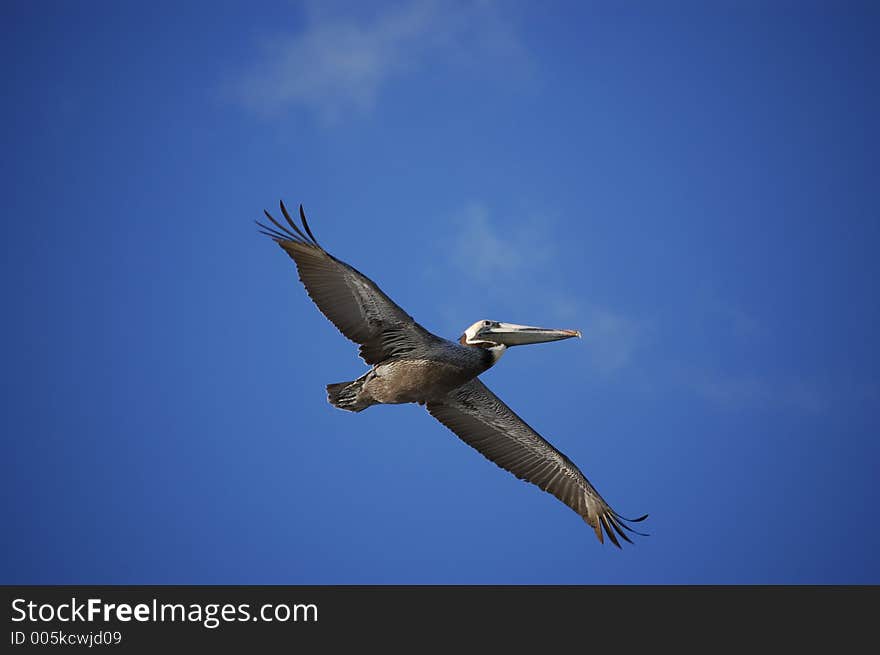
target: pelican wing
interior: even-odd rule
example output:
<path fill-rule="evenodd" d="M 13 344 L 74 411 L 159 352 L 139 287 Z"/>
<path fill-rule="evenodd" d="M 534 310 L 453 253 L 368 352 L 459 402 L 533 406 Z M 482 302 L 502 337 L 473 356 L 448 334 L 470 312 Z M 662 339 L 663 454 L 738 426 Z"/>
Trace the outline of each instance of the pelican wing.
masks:
<path fill-rule="evenodd" d="M 449 393 L 442 402 L 428 402 L 427 411 L 464 441 L 500 467 L 554 495 L 580 515 L 586 523 L 593 527 L 600 542 L 604 543 L 603 531 L 616 546 L 620 547 L 617 535 L 631 543 L 625 531 L 637 533 L 626 523 L 644 520 L 647 515 L 636 519 L 624 519 L 611 508 L 572 461 L 554 447 L 529 426 L 479 380 L 476 378 Z"/>
<path fill-rule="evenodd" d="M 404 355 L 419 346 L 438 338 L 426 330 L 392 300 L 370 279 L 349 265 L 332 256 L 320 246 L 310 230 L 301 205 L 300 209 L 301 227 L 294 223 L 282 202 L 280 207 L 288 226 L 284 226 L 268 213 L 264 212 L 273 227 L 257 222 L 262 232 L 274 240 L 296 263 L 300 279 L 317 307 L 347 338 L 360 345 L 359 354 L 369 364 L 376 364 L 389 358 Z"/>

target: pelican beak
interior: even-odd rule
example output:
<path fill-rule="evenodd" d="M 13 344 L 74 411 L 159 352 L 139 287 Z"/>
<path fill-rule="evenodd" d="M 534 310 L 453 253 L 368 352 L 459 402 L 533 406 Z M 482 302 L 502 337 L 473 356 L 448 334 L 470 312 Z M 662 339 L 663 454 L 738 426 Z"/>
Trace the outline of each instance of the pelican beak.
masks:
<path fill-rule="evenodd" d="M 581 338 L 580 331 L 573 330 L 551 329 L 504 323 L 498 323 L 484 329 L 479 333 L 489 340 L 508 346 L 526 345 L 559 340 L 575 337 Z"/>

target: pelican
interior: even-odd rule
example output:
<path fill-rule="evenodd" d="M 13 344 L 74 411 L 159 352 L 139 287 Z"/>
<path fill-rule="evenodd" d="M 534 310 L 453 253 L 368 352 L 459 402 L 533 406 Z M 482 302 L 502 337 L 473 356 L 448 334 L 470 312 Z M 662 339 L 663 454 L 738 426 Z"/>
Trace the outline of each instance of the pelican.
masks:
<path fill-rule="evenodd" d="M 360 346 L 359 355 L 372 368 L 356 380 L 330 384 L 326 387 L 329 404 L 346 411 L 359 412 L 375 404 L 417 403 L 460 438 L 498 466 L 556 496 L 593 528 L 600 543 L 604 543 L 604 534 L 620 549 L 619 537 L 632 544 L 627 532 L 641 534 L 627 524 L 645 520 L 646 515 L 630 520 L 616 513 L 570 459 L 544 439 L 481 382 L 478 376 L 496 364 L 509 347 L 582 337 L 577 330 L 541 328 L 483 319 L 466 328 L 457 343 L 438 337 L 421 326 L 366 276 L 329 253 L 316 241 L 301 204 L 299 208 L 300 226 L 295 223 L 282 201 L 279 205 L 287 226 L 263 210 L 271 226 L 256 220 L 261 232 L 272 239 L 294 260 L 301 281 L 316 306 L 343 335 Z"/>

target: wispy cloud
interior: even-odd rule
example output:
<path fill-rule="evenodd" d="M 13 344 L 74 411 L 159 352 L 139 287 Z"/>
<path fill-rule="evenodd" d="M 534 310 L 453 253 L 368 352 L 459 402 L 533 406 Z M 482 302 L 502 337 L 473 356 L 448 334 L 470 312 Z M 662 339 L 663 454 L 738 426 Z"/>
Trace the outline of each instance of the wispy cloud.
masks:
<path fill-rule="evenodd" d="M 315 2 L 306 4 L 305 28 L 297 33 L 279 35 L 266 45 L 264 55 L 238 83 L 236 93 L 246 106 L 262 114 L 277 114 L 297 105 L 311 109 L 323 120 L 332 122 L 349 112 L 364 112 L 373 108 L 384 88 L 394 80 L 415 73 L 439 62 L 458 62 L 471 68 L 487 61 L 515 60 L 521 65 L 527 60 L 515 31 L 492 1 L 466 1 L 413 0 L 389 5 L 377 11 L 371 2 L 368 12 L 361 5 L 346 6 L 341 3 Z"/>
<path fill-rule="evenodd" d="M 723 296 L 708 283 L 700 290 L 698 304 L 699 309 L 703 311 L 709 319 L 719 322 L 720 326 L 724 328 L 725 332 L 740 338 L 753 338 L 761 335 L 764 326 L 757 316 L 749 312 L 740 305 Z"/>
<path fill-rule="evenodd" d="M 614 374 L 625 369 L 634 363 L 640 349 L 649 344 L 653 337 L 653 321 L 642 318 L 635 318 L 617 310 L 578 298 L 571 293 L 559 294 L 551 290 L 547 294 L 552 300 L 556 315 L 567 324 L 570 323 L 582 330 L 585 341 L 587 356 L 593 369 L 606 376 Z"/>
<path fill-rule="evenodd" d="M 449 249 L 454 265 L 471 279 L 484 283 L 497 283 L 502 279 L 509 281 L 513 278 L 522 283 L 527 278 L 534 279 L 534 274 L 537 269 L 547 264 L 554 254 L 552 246 L 547 237 L 547 230 L 541 231 L 532 224 L 524 222 L 509 223 L 502 229 L 491 221 L 488 208 L 482 204 L 470 203 L 455 219 L 456 228 L 454 246 Z"/>
<path fill-rule="evenodd" d="M 876 382 L 842 377 L 834 380 L 820 378 L 815 376 L 757 372 L 736 374 L 722 371 L 691 368 L 679 371 L 676 375 L 670 376 L 670 382 L 677 380 L 680 387 L 720 408 L 735 411 L 788 411 L 810 415 L 818 415 L 833 411 L 837 412 L 862 411 L 866 408 L 875 407 L 880 400 L 880 386 Z"/>
<path fill-rule="evenodd" d="M 827 389 L 823 388 L 814 381 L 792 377 L 781 378 L 761 377 L 754 375 L 731 375 L 715 372 L 691 373 L 689 383 L 696 393 L 712 402 L 729 409 L 771 409 L 786 408 L 813 413 L 825 411 L 828 407 L 831 400 Z"/>
<path fill-rule="evenodd" d="M 625 368 L 632 362 L 637 350 L 644 344 L 649 334 L 648 326 L 642 321 L 638 321 L 608 309 L 596 306 L 589 308 L 585 338 L 589 339 L 590 346 L 589 351 L 594 367 L 603 373 L 610 374 Z"/>

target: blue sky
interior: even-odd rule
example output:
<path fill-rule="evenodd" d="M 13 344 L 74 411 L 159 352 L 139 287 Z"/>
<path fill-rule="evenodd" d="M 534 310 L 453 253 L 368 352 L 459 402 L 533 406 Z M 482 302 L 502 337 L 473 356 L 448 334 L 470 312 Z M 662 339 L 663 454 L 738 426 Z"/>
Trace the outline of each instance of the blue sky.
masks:
<path fill-rule="evenodd" d="M 880 206 L 880 13 L 875 3 L 679 3 L 665 11 L 656 3 L 406 2 L 389 3 L 3 3 L 3 196 L 5 201 L 2 510 L 5 540 L 0 583 L 880 583 L 878 367 Z M 493 466 L 416 406 L 376 407 L 355 416 L 327 405 L 323 386 L 364 372 L 355 350 L 311 305 L 287 256 L 255 230 L 252 220 L 281 200 L 305 206 L 315 233 L 328 250 L 365 272 L 427 328 L 452 339 L 480 318 L 581 329 L 585 339 L 513 350 L 483 381 L 576 463 L 622 515 L 650 514 L 647 537 L 621 552 L 605 544 L 566 506 Z"/>

